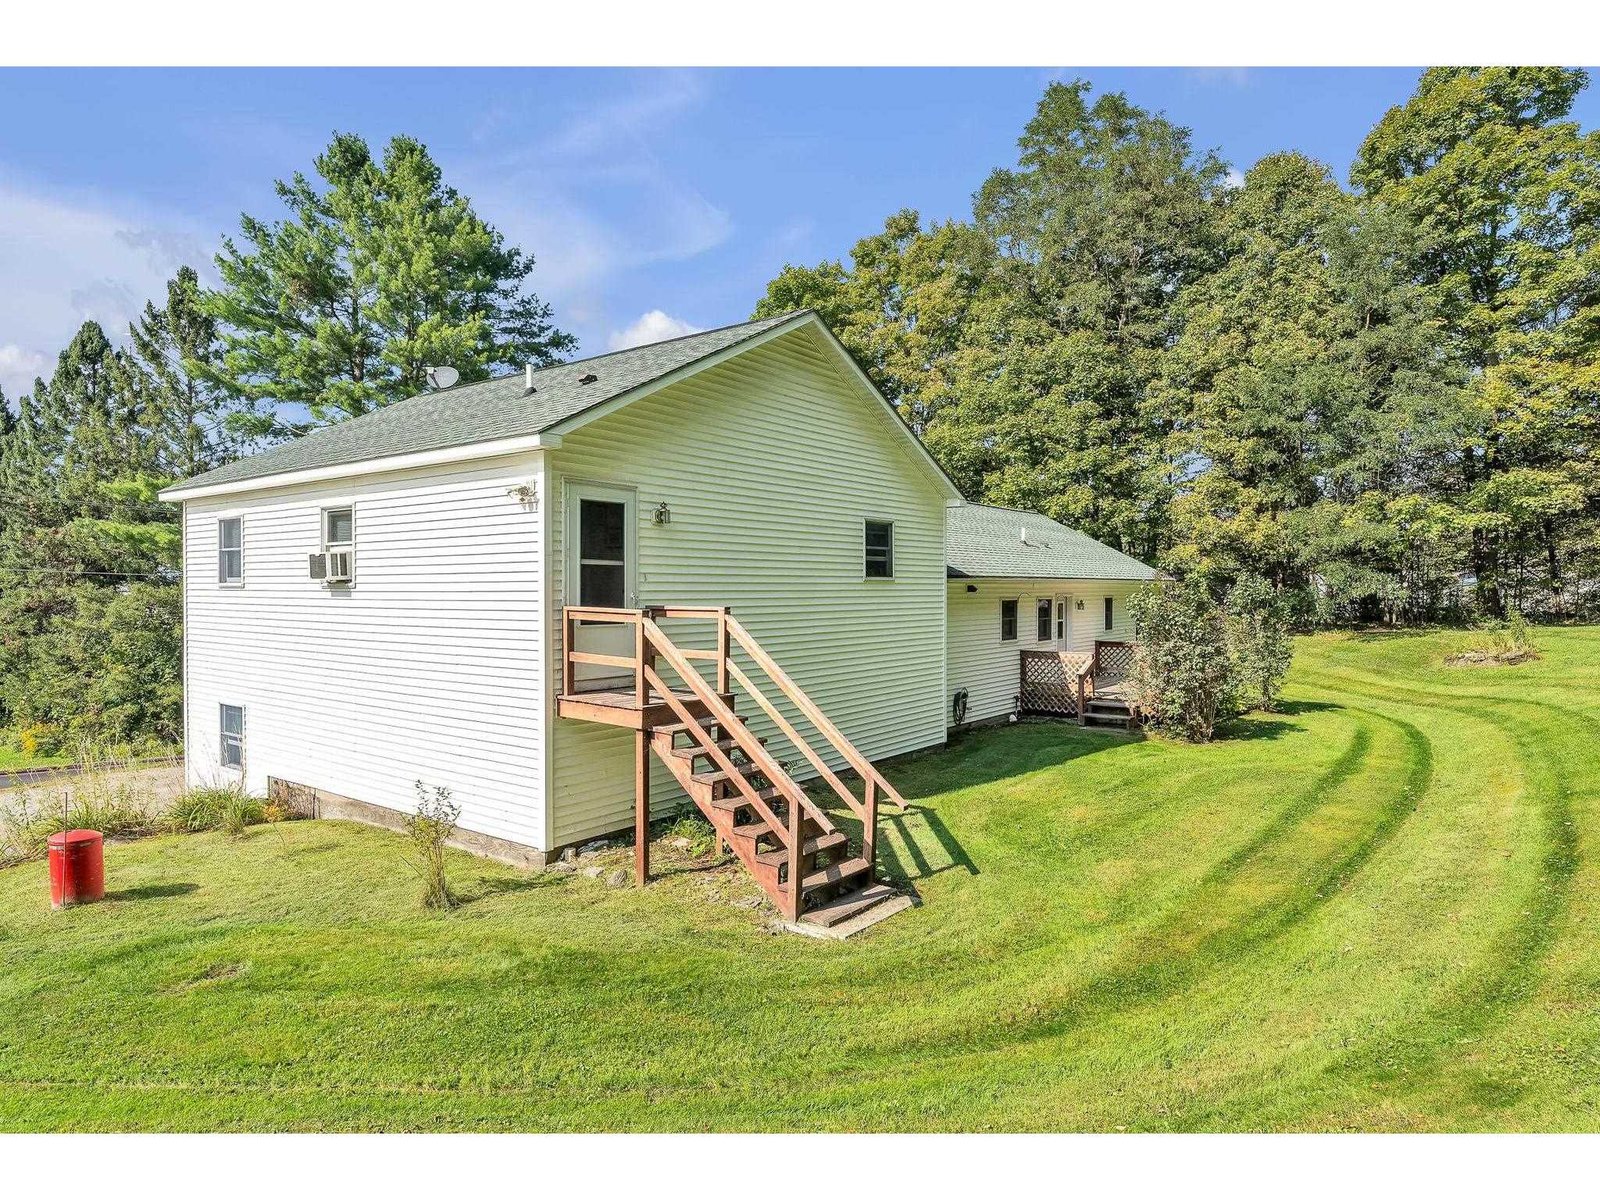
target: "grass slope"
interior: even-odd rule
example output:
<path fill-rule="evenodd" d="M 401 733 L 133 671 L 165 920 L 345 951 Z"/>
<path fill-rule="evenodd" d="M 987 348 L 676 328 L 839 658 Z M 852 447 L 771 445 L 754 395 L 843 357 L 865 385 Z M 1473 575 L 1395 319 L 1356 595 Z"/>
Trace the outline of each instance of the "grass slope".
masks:
<path fill-rule="evenodd" d="M 743 877 L 682 862 L 643 894 L 579 877 L 524 876 L 462 856 L 452 866 L 468 904 L 445 916 L 421 915 L 394 836 L 335 822 L 161 839 L 110 849 L 109 903 L 55 915 L 45 909 L 42 865 L 0 871 L 0 1129 L 1600 1129 L 1600 760 L 1600 628 L 1543 632 L 1544 660 L 1514 668 L 1446 669 L 1450 635 L 1322 636 L 1301 641 L 1286 714 L 1243 720 L 1226 740 L 1199 748 L 1039 724 L 981 732 L 893 771 L 915 808 L 887 822 L 886 863 L 913 881 L 925 904 L 844 945 L 767 934 Z"/>

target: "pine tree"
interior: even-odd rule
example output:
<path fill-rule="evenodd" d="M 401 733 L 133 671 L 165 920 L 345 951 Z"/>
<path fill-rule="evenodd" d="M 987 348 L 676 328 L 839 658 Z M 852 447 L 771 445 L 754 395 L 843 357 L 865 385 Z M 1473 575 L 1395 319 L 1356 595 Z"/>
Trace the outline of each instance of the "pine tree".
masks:
<path fill-rule="evenodd" d="M 129 330 L 134 385 L 142 391 L 147 423 L 156 439 L 159 465 L 163 474 L 182 479 L 226 462 L 237 448 L 237 439 L 226 426 L 233 402 L 228 392 L 202 373 L 215 365 L 220 354 L 216 319 L 206 310 L 197 272 L 186 265 L 167 283 L 165 307 L 158 308 L 150 301 Z"/>
<path fill-rule="evenodd" d="M 272 224 L 244 215 L 241 243 L 227 238 L 217 264 L 224 286 L 206 299 L 205 311 L 219 323 L 223 348 L 220 365 L 200 373 L 248 403 L 251 412 L 236 414 L 232 427 L 246 435 L 276 437 L 362 413 L 424 390 L 429 365 L 453 365 L 465 382 L 486 378 L 496 370 L 553 362 L 576 343 L 552 324 L 550 308 L 526 287 L 535 262 L 479 217 L 468 199 L 443 182 L 441 171 L 422 144 L 402 135 L 391 140 L 380 163 L 357 135 L 338 134 L 314 163 L 322 186 L 299 174 L 275 187 L 290 215 Z"/>

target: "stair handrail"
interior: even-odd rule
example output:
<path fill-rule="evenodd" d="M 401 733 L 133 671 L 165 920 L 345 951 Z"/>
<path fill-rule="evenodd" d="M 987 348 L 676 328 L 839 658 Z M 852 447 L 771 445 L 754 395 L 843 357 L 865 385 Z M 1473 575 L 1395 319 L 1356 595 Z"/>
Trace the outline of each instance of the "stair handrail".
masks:
<path fill-rule="evenodd" d="M 646 641 L 652 649 L 672 667 L 725 733 L 792 806 L 804 811 L 814 808 L 808 798 L 761 742 L 735 715 L 654 620 L 647 616 L 641 618 Z M 776 831 L 783 827 L 725 753 L 699 724 L 686 716 L 687 710 L 655 671 L 641 662 L 641 669 L 647 673 L 652 687 L 658 691 L 722 770 L 730 774 L 749 800 Z"/>
<path fill-rule="evenodd" d="M 729 613 L 724 619 L 732 638 L 769 677 L 842 757 L 858 772 L 871 788 L 886 795 L 896 803 L 902 812 L 909 808 L 906 800 L 825 715 L 794 680 L 759 644 L 736 618 Z"/>

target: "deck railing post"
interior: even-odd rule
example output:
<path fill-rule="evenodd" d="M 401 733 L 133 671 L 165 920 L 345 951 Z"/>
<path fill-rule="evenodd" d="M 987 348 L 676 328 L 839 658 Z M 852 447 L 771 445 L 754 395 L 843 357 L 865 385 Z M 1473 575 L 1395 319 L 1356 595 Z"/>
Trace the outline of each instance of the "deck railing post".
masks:
<path fill-rule="evenodd" d="M 1085 674 L 1081 666 L 1076 675 L 1076 697 L 1077 719 L 1080 726 L 1086 726 L 1086 718 L 1085 705 L 1086 701 L 1085 682 Z"/>
<path fill-rule="evenodd" d="M 648 881 L 649 871 L 649 811 L 650 807 L 649 742 L 651 735 L 647 730 L 635 730 L 635 784 L 636 790 L 635 845 L 635 882 L 637 887 L 644 887 Z M 641 667 L 640 675 L 645 674 Z"/>
<path fill-rule="evenodd" d="M 564 608 L 562 626 L 562 695 L 572 695 L 574 688 L 574 666 L 571 656 L 573 650 L 574 622 L 570 614 Z"/>
<path fill-rule="evenodd" d="M 635 617 L 635 698 L 637 706 L 641 711 L 645 709 L 649 691 L 646 678 L 647 637 L 642 617 Z"/>
<path fill-rule="evenodd" d="M 863 857 L 868 865 L 868 880 L 871 882 L 876 880 L 875 853 L 877 808 L 878 804 L 877 787 L 875 780 L 868 776 L 865 783 L 865 812 L 863 822 Z"/>
<path fill-rule="evenodd" d="M 803 806 L 790 799 L 789 804 L 788 820 L 789 832 L 788 857 L 788 895 L 789 909 L 788 916 L 791 922 L 798 922 L 803 902 L 802 886 L 803 882 L 802 851 L 803 845 L 802 830 L 804 817 Z"/>
<path fill-rule="evenodd" d="M 728 665 L 730 653 L 730 636 L 728 626 L 728 609 L 724 608 L 718 612 L 717 645 L 717 690 L 720 696 L 729 693 L 729 678 Z"/>

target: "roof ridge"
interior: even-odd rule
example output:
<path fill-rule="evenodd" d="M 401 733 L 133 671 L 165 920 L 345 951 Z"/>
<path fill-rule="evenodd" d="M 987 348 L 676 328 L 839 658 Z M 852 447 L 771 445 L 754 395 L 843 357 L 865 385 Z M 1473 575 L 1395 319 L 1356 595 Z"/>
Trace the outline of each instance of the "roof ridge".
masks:
<path fill-rule="evenodd" d="M 534 377 L 559 368 L 578 366 L 608 358 L 724 332 L 744 326 L 768 322 L 776 323 L 816 311 L 808 307 L 771 317 L 756 318 L 611 351 L 602 354 L 550 364 L 535 369 Z M 425 390 L 353 416 L 316 427 L 295 438 L 276 445 L 287 445 L 329 430 L 342 427 L 357 418 L 393 411 L 414 401 L 443 396 L 490 384 L 521 378 L 525 372 L 511 371 L 483 379 L 456 383 L 447 388 Z"/>

